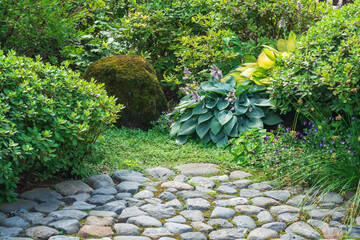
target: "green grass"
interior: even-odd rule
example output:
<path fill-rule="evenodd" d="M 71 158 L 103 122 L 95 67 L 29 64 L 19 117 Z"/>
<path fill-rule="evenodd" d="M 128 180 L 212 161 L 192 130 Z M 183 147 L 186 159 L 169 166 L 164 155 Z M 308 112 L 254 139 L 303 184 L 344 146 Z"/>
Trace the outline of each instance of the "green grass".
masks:
<path fill-rule="evenodd" d="M 179 145 L 165 133 L 160 133 L 153 130 L 145 131 L 137 129 L 119 128 L 113 127 L 104 133 L 102 139 L 99 140 L 100 146 L 94 157 L 102 157 L 102 162 L 94 167 L 98 170 L 108 172 L 112 172 L 119 169 L 130 169 L 142 171 L 147 168 L 159 166 L 166 167 L 171 167 L 187 163 L 196 163 L 200 162 L 217 164 L 223 169 L 231 170 L 236 167 L 232 160 L 232 156 L 227 150 L 216 148 L 216 146 L 206 145 L 193 141 L 189 141 L 184 145 Z"/>

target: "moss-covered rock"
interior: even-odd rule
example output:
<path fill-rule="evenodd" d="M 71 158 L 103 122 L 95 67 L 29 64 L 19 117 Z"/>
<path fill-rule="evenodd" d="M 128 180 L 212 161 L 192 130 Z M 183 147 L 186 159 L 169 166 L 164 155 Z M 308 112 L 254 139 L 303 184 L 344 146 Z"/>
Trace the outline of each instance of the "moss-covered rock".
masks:
<path fill-rule="evenodd" d="M 133 127 L 146 128 L 150 127 L 150 122 L 158 118 L 162 111 L 167 110 L 167 103 L 164 94 L 159 85 L 154 68 L 142 57 L 133 55 L 118 55 L 120 56 L 115 56 L 104 58 L 90 64 L 83 77 L 88 80 L 94 77 L 97 81 L 105 84 L 105 88 L 109 95 L 113 95 L 118 99 L 118 103 L 125 105 L 125 109 L 122 112 L 121 116 L 117 122 L 117 125 L 123 125 L 129 127 Z"/>

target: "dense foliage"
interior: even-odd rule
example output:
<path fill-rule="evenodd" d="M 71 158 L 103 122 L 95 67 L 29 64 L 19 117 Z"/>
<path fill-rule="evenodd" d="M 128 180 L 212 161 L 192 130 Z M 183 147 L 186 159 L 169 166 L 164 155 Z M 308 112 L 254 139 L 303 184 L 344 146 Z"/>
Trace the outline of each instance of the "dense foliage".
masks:
<path fill-rule="evenodd" d="M 108 97 L 102 86 L 92 81 L 87 82 L 65 67 L 55 67 L 48 64 L 44 65 L 39 58 L 35 61 L 25 57 L 18 57 L 12 52 L 7 55 L 0 52 L 0 170 L 0 202 L 12 200 L 15 195 L 13 191 L 19 179 L 19 175 L 42 180 L 59 173 L 73 175 L 82 175 L 87 171 L 83 166 L 84 161 L 96 161 L 92 158 L 87 158 L 87 154 L 91 153 L 100 134 L 117 119 L 117 114 L 123 106 L 116 105 L 114 97 Z"/>
<path fill-rule="evenodd" d="M 358 0 L 353 4 L 349 4 L 345 6 L 340 10 L 334 10 L 314 26 L 310 28 L 306 35 L 301 38 L 299 44 L 299 50 L 291 57 L 282 61 L 277 68 L 275 68 L 272 76 L 273 86 L 270 92 L 276 104 L 283 112 L 287 112 L 294 107 L 307 115 L 314 115 L 314 109 L 321 109 L 322 114 L 333 115 L 342 114 L 345 112 L 351 117 L 359 114 L 360 110 L 359 98 L 360 84 L 359 85 L 360 74 L 359 70 L 360 66 L 360 17 L 358 13 L 360 2 Z"/>

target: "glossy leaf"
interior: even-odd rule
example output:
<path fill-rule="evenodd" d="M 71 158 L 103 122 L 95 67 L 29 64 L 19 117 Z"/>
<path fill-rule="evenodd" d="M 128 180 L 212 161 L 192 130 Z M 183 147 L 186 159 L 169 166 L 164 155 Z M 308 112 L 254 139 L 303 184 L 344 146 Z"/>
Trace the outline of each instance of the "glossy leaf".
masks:
<path fill-rule="evenodd" d="M 208 101 L 210 102 L 206 103 L 206 107 L 210 109 L 214 108 L 216 105 L 219 99 L 218 97 L 216 100 Z"/>
<path fill-rule="evenodd" d="M 254 105 L 256 106 L 267 107 L 272 107 L 273 105 L 270 100 L 271 99 L 258 99 L 254 101 Z"/>
<path fill-rule="evenodd" d="M 207 121 L 197 125 L 196 128 L 196 132 L 200 138 L 201 139 L 203 138 L 210 129 L 211 125 L 211 121 Z"/>
<path fill-rule="evenodd" d="M 226 134 L 229 135 L 230 135 L 233 129 L 237 123 L 237 117 L 235 116 L 233 116 L 229 122 L 225 124 L 224 129 Z"/>
<path fill-rule="evenodd" d="M 196 125 L 196 121 L 195 119 L 191 119 L 189 120 L 184 123 L 183 123 L 178 132 L 178 135 L 188 135 L 193 133 L 194 132 L 195 132 L 196 127 L 197 123 Z"/>
<path fill-rule="evenodd" d="M 206 112 L 208 113 L 199 116 L 198 120 L 198 124 L 199 124 L 208 120 L 212 118 L 213 116 L 214 115 L 210 112 Z"/>
<path fill-rule="evenodd" d="M 216 118 L 212 118 L 211 123 L 211 132 L 215 135 L 219 133 L 222 128 L 222 126 Z"/>
<path fill-rule="evenodd" d="M 193 110 L 193 114 L 197 114 L 198 115 L 203 114 L 208 112 L 208 109 L 202 104 L 204 103 L 200 103 L 200 104 L 196 106 Z"/>
<path fill-rule="evenodd" d="M 178 132 L 180 128 L 181 124 L 181 122 L 179 121 L 174 122 L 171 126 L 170 133 L 171 138 L 172 137 L 175 136 Z"/>
<path fill-rule="evenodd" d="M 262 119 L 263 122 L 268 125 L 275 125 L 280 123 L 284 121 L 276 114 L 272 113 L 266 113 L 265 117 L 263 118 Z"/>
<path fill-rule="evenodd" d="M 224 137 L 220 139 L 217 143 L 217 146 L 218 148 L 223 147 L 226 145 L 227 145 L 228 140 L 228 136 L 226 134 Z"/>
<path fill-rule="evenodd" d="M 219 115 L 218 119 L 219 123 L 223 126 L 224 125 L 232 119 L 233 115 L 232 111 L 224 110 L 220 112 Z"/>
<path fill-rule="evenodd" d="M 250 129 L 251 128 L 263 128 L 263 123 L 261 119 L 256 118 L 252 119 L 246 120 L 246 127 Z"/>
<path fill-rule="evenodd" d="M 265 116 L 264 112 L 261 108 L 254 106 L 250 108 L 249 108 L 247 112 L 246 111 L 246 116 L 250 118 L 254 118 L 259 119 Z"/>
<path fill-rule="evenodd" d="M 188 139 L 188 135 L 183 135 L 185 136 L 177 136 L 175 141 L 176 141 L 177 144 L 183 145 Z"/>
<path fill-rule="evenodd" d="M 183 114 L 181 115 L 183 116 L 181 116 L 179 121 L 182 122 L 184 122 L 188 120 L 192 117 L 193 113 L 193 111 L 191 110 L 189 110 Z"/>
<path fill-rule="evenodd" d="M 217 108 L 221 111 L 225 109 L 229 104 L 229 101 L 224 99 L 219 99 L 218 103 L 217 104 Z"/>

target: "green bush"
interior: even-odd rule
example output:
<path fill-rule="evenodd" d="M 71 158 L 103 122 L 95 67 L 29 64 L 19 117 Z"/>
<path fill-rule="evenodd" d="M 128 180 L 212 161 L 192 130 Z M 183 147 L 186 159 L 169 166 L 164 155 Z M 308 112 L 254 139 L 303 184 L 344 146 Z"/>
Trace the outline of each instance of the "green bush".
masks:
<path fill-rule="evenodd" d="M 287 22 L 287 27 L 297 33 L 305 30 L 321 17 L 324 3 L 318 4 L 308 0 L 302 0 L 302 7 L 298 11 L 297 1 L 279 0 L 244 1 L 224 0 L 181 0 L 171 1 L 156 0 L 145 3 L 134 5 L 130 9 L 129 15 L 124 16 L 122 20 L 122 27 L 123 41 L 128 42 L 128 49 L 151 58 L 151 63 L 159 74 L 159 79 L 165 75 L 170 82 L 183 85 L 188 82 L 181 79 L 180 74 L 186 66 L 195 74 L 199 74 L 197 80 L 202 81 L 207 79 L 205 72 L 215 63 L 226 72 L 237 65 L 244 55 L 248 53 L 258 54 L 259 46 L 265 43 L 269 43 L 269 39 L 279 38 L 284 33 L 283 29 L 278 28 L 278 24 L 281 19 Z"/>
<path fill-rule="evenodd" d="M 111 125 L 117 118 L 117 114 L 121 109 L 122 105 L 116 105 L 114 97 L 108 97 L 102 85 L 96 84 L 93 80 L 88 82 L 82 79 L 76 74 L 65 67 L 55 67 L 48 64 L 44 65 L 39 58 L 35 61 L 25 57 L 17 57 L 12 51 L 7 55 L 0 51 L 0 176 L 0 202 L 13 200 L 16 195 L 13 191 L 20 176 L 31 178 L 42 180 L 60 174 L 82 175 L 87 171 L 83 164 L 87 161 L 95 161 L 95 159 L 87 158 L 87 154 L 91 152 L 99 135 Z"/>
<path fill-rule="evenodd" d="M 349 4 L 339 9 L 334 10 L 330 13 L 314 26 L 310 28 L 306 35 L 301 38 L 298 47 L 299 50 L 292 57 L 282 60 L 274 70 L 272 76 L 273 85 L 271 89 L 271 96 L 278 108 L 284 112 L 288 112 L 294 107 L 307 115 L 313 115 L 314 109 L 319 109 L 324 116 L 329 112 L 333 115 L 337 113 L 343 114 L 344 112 L 351 117 L 360 114 L 359 94 L 360 86 L 360 63 L 359 59 L 360 53 L 360 15 L 357 13 L 360 6 L 360 1 L 357 1 L 353 4 Z"/>
<path fill-rule="evenodd" d="M 62 47 L 65 46 L 75 39 L 78 31 L 85 27 L 91 19 L 94 10 L 105 7 L 103 0 L 81 0 L 77 1 L 67 0 L 40 0 L 36 1 L 22 0 L 2 0 L 0 3 L 0 45 L 3 50 L 16 50 L 19 54 L 33 57 L 39 54 L 46 60 L 50 60 L 53 62 L 57 62 L 60 55 L 59 53 Z"/>

